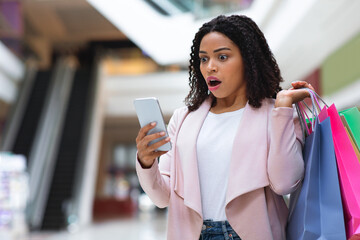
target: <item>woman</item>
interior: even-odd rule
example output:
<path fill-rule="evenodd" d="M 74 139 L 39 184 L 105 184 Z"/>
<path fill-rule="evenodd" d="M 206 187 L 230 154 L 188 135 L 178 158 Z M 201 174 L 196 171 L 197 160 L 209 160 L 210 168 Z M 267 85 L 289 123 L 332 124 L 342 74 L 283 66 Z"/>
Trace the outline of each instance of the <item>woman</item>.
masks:
<path fill-rule="evenodd" d="M 234 15 L 230 17 L 220 16 L 203 25 L 196 34 L 193 43 L 189 69 L 190 91 L 185 100 L 187 106 L 174 112 L 168 127 L 170 137 L 149 146 L 149 142 L 164 135 L 165 133 L 146 135 L 148 131 L 154 127 L 155 123 L 150 124 L 140 130 L 136 140 L 138 151 L 136 167 L 141 186 L 158 207 L 168 207 L 168 239 L 240 239 L 244 240 L 285 239 L 285 228 L 288 211 L 282 196 L 294 191 L 303 177 L 304 168 L 302 154 L 302 135 L 299 124 L 294 115 L 292 104 L 308 96 L 308 92 L 299 88 L 311 86 L 305 82 L 295 82 L 292 89 L 281 91 L 280 84 L 282 80 L 278 66 L 261 31 L 249 17 Z M 169 141 L 173 147 L 169 152 L 156 152 L 155 149 Z M 159 162 L 155 160 L 161 156 Z"/>

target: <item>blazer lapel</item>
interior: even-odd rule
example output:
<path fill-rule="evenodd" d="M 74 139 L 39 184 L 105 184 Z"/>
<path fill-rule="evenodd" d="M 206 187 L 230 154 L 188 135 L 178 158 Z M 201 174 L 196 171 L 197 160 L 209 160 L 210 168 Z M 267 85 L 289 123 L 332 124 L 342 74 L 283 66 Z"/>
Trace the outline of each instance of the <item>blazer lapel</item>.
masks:
<path fill-rule="evenodd" d="M 226 204 L 227 204 L 237 197 L 245 193 L 268 185 L 269 183 L 266 168 L 267 164 L 268 144 L 268 123 L 269 119 L 267 101 L 262 101 L 263 106 L 257 109 L 252 107 L 248 104 L 246 105 L 234 140 L 231 160 L 229 177 L 227 189 Z"/>
<path fill-rule="evenodd" d="M 176 146 L 176 158 L 175 162 L 177 170 L 175 184 L 175 191 L 180 196 L 184 198 L 185 205 L 197 212 L 202 217 L 201 195 L 198 171 L 197 156 L 197 150 L 196 146 L 198 135 L 211 106 L 210 99 L 204 102 L 197 110 L 188 114 L 184 120 L 179 131 Z"/>

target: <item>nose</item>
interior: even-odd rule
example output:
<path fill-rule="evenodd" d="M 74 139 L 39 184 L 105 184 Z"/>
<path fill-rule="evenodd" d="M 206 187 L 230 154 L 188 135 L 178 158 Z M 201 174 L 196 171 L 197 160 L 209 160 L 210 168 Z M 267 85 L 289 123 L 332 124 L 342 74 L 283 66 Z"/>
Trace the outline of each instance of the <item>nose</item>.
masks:
<path fill-rule="evenodd" d="M 216 63 L 212 60 L 209 60 L 207 67 L 207 71 L 210 72 L 215 72 L 217 71 L 217 67 Z"/>

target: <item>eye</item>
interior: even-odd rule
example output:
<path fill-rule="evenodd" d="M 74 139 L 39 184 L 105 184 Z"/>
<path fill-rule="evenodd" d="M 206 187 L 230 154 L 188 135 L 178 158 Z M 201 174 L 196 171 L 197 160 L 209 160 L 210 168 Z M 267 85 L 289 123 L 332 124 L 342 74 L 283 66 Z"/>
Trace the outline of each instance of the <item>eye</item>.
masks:
<path fill-rule="evenodd" d="M 220 56 L 219 54 L 219 59 L 223 61 L 229 58 L 227 57 L 229 56 L 222 54 Z"/>
<path fill-rule="evenodd" d="M 200 57 L 200 62 L 203 63 L 207 61 L 209 59 L 206 57 Z"/>

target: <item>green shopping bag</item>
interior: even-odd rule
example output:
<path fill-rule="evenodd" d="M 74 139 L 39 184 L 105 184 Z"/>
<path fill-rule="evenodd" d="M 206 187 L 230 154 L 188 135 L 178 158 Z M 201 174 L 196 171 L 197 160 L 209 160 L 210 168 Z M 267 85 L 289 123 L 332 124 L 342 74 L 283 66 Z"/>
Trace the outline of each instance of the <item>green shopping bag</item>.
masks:
<path fill-rule="evenodd" d="M 340 116 L 344 116 L 349 127 L 351 131 L 358 149 L 360 149 L 360 113 L 358 109 L 359 108 L 354 107 L 353 108 L 347 109 L 340 112 Z"/>

